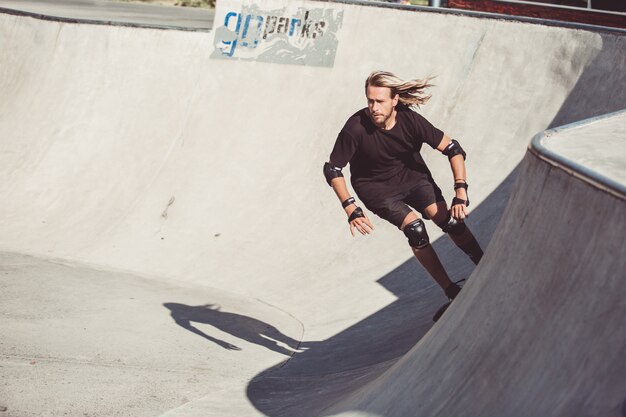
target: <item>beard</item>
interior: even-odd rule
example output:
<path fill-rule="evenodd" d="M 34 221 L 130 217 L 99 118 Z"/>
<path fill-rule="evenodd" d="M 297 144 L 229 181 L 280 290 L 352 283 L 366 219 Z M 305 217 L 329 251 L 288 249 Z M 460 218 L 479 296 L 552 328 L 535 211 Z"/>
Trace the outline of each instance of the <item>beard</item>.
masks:
<path fill-rule="evenodd" d="M 392 107 L 392 109 L 388 114 L 382 113 L 378 113 L 374 114 L 370 111 L 368 111 L 369 116 L 372 121 L 375 125 L 384 127 L 389 119 L 391 118 L 394 109 Z"/>

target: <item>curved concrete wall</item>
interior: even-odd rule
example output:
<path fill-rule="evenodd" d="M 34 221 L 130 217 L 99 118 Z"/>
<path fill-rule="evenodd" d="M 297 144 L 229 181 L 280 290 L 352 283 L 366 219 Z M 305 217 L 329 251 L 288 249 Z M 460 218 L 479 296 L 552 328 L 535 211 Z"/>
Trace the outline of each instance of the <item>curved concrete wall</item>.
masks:
<path fill-rule="evenodd" d="M 473 200 L 478 204 L 503 181 L 519 162 L 530 136 L 547 127 L 566 105 L 576 117 L 616 109 L 623 104 L 623 44 L 619 35 L 504 21 L 323 2 L 322 6 L 345 11 L 335 63 L 332 69 L 211 60 L 212 34 L 49 22 L 2 14 L 3 60 L 2 70 L 1 135 L 3 139 L 2 194 L 9 196 L 2 206 L 2 246 L 8 249 L 53 257 L 68 258 L 221 287 L 236 285 L 237 290 L 271 298 L 275 290 L 258 294 L 263 289 L 305 285 L 320 296 L 327 291 L 320 284 L 359 275 L 369 281 L 407 257 L 396 231 L 379 222 L 381 238 L 353 242 L 345 230 L 342 214 L 318 172 L 345 118 L 363 105 L 362 80 L 373 69 L 388 68 L 405 77 L 438 74 L 438 86 L 424 112 L 433 122 L 466 145 Z M 613 87 L 602 108 L 588 108 L 588 103 L 567 103 L 572 90 L 602 91 L 607 84 Z M 433 153 L 435 176 L 450 196 L 447 162 Z M 582 87 L 576 82 L 591 75 L 594 82 Z M 304 7 L 318 8 L 320 3 L 295 2 Z M 302 226 L 303 216 L 316 230 Z M 372 30 L 379 27 L 395 27 L 393 31 Z M 236 1 L 220 7 L 237 8 Z M 393 238 L 396 246 L 390 250 L 388 240 Z"/>

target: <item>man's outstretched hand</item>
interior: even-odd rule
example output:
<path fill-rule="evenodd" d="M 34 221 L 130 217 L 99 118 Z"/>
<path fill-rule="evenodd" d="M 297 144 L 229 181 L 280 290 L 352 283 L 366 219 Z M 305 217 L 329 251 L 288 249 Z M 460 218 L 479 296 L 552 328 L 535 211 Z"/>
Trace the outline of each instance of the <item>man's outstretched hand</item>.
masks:
<path fill-rule="evenodd" d="M 463 220 L 467 217 L 469 216 L 469 211 L 466 206 L 465 204 L 456 204 L 451 206 L 451 216 L 458 220 Z"/>
<path fill-rule="evenodd" d="M 352 210 L 348 213 L 349 219 L 350 231 L 353 237 L 355 236 L 355 229 L 363 235 L 373 233 L 374 228 L 370 221 L 360 208 L 357 207 L 356 209 Z M 356 213 L 359 213 L 359 215 L 355 216 Z"/>
<path fill-rule="evenodd" d="M 465 188 L 461 188 L 455 185 L 456 190 L 456 194 L 454 199 L 453 199 L 450 211 L 451 215 L 456 219 L 462 221 L 469 216 L 469 211 L 467 207 L 468 203 L 468 197 L 467 192 Z M 457 200 L 457 202 L 454 201 Z"/>

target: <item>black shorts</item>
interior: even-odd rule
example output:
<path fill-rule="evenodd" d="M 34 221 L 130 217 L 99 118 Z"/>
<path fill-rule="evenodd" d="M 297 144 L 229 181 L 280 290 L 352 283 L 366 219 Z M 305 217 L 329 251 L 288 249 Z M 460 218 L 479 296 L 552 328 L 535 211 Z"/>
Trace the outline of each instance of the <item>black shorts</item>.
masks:
<path fill-rule="evenodd" d="M 372 201 L 364 202 L 365 206 L 376 215 L 390 222 L 400 229 L 405 218 L 411 211 L 410 207 L 414 208 L 421 214 L 423 218 L 428 219 L 428 216 L 424 213 L 424 209 L 430 205 L 437 202 L 446 202 L 440 189 L 432 179 L 425 179 L 409 190 L 378 201 Z"/>

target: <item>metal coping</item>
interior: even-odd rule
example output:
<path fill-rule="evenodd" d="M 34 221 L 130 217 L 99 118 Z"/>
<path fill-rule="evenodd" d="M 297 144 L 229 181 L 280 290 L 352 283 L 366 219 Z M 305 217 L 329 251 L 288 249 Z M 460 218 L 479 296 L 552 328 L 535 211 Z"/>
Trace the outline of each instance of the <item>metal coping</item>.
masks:
<path fill-rule="evenodd" d="M 592 31 L 626 35 L 626 29 L 554 20 L 520 16 L 514 16 L 502 14 L 482 12 L 458 9 L 438 8 L 427 6 L 405 5 L 380 1 L 356 0 L 310 0 L 314 2 L 344 4 L 412 11 L 419 11 L 431 13 L 448 14 L 471 17 L 520 22 L 540 25 Z M 182 26 L 158 25 L 114 21 L 59 17 L 13 9 L 0 7 L 0 13 L 32 17 L 37 19 L 71 23 L 104 25 L 154 29 L 210 32 L 212 29 L 194 28 Z"/>
<path fill-rule="evenodd" d="M 542 140 L 549 136 L 562 133 L 574 128 L 600 121 L 621 115 L 626 114 L 626 109 L 587 119 L 544 131 L 535 135 L 529 144 L 528 149 L 532 154 L 556 167 L 560 168 L 571 175 L 580 179 L 623 200 L 626 200 L 626 186 L 591 169 L 585 166 L 567 158 L 560 154 L 550 150 L 542 144 Z"/>

